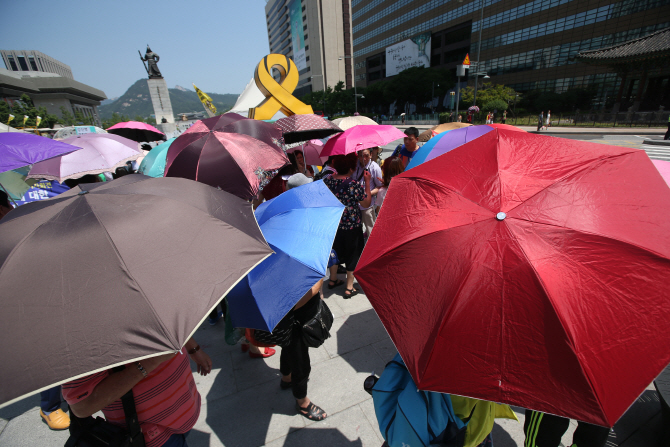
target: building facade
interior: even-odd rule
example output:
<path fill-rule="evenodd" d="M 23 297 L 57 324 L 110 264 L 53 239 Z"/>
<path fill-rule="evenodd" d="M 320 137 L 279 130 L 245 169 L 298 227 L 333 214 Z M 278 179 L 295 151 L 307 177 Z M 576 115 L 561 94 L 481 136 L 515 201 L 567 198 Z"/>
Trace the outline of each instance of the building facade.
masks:
<path fill-rule="evenodd" d="M 97 125 L 102 125 L 97 108 L 106 97 L 105 92 L 75 80 L 69 66 L 38 51 L 22 51 L 0 50 L 7 69 L 0 68 L 0 99 L 11 105 L 15 101 L 19 100 L 23 94 L 27 94 L 32 100 L 35 107 L 45 107 L 48 113 L 61 117 L 63 108 L 73 116 L 79 111 L 85 118 L 92 118 Z"/>
<path fill-rule="evenodd" d="M 594 87 L 597 91 L 595 101 L 603 104 L 608 95 L 612 98 L 617 93 L 621 80 L 615 72 L 607 67 L 580 63 L 575 58 L 579 52 L 602 48 L 640 37 L 670 26 L 670 0 L 625 0 L 616 2 L 597 0 L 462 0 L 402 0 L 391 2 L 379 0 L 352 0 L 352 12 L 355 76 L 360 86 L 387 77 L 386 48 L 427 32 L 431 33 L 430 58 L 426 65 L 453 70 L 469 52 L 471 62 L 479 62 L 477 71 L 489 74 L 492 82 L 507 85 L 521 92 L 537 90 L 561 93 L 571 88 Z"/>
<path fill-rule="evenodd" d="M 18 72 L 40 72 L 57 74 L 70 79 L 74 79 L 71 69 L 69 66 L 49 56 L 38 51 L 30 50 L 22 50 L 18 51 L 12 50 L 0 50 L 0 54 L 5 64 L 7 70 Z"/>
<path fill-rule="evenodd" d="M 323 91 L 326 86 L 334 87 L 341 80 L 347 88 L 353 87 L 353 58 L 351 24 L 351 0 L 269 0 L 265 7 L 270 53 L 284 54 L 295 62 L 300 74 L 299 83 L 293 94 L 298 97 L 313 91 Z"/>

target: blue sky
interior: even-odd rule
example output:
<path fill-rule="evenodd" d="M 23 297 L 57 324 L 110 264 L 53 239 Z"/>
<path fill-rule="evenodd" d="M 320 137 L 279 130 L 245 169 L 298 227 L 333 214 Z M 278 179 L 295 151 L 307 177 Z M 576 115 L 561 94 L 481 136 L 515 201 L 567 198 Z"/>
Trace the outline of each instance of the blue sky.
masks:
<path fill-rule="evenodd" d="M 35 50 L 40 51 L 70 66 L 76 80 L 104 91 L 108 98 L 119 96 L 138 79 L 147 77 L 137 52 L 145 53 L 147 43 L 160 57 L 159 67 L 170 88 L 179 85 L 191 89 L 193 83 L 206 92 L 240 94 L 253 75 L 255 66 L 269 52 L 263 0 L 208 0 L 204 1 L 142 0 L 129 1 L 125 0 L 24 0 L 18 1 L 0 0 L 0 13 L 3 18 L 0 30 L 0 50 Z"/>

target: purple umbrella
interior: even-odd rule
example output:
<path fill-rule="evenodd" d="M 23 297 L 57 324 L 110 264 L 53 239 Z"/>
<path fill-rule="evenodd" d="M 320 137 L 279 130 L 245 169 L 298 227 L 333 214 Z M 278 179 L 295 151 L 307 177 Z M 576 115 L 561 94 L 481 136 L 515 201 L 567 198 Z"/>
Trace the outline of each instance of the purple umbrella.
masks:
<path fill-rule="evenodd" d="M 60 156 L 34 164 L 27 178 L 54 180 L 62 183 L 65 179 L 78 178 L 88 174 L 98 174 L 104 172 L 113 172 L 119 167 L 125 166 L 126 162 L 135 160 L 145 154 L 138 148 L 138 143 L 123 137 L 111 134 L 85 134 L 64 139 L 65 143 L 75 144 L 83 148 L 67 155 Z"/>
<path fill-rule="evenodd" d="M 75 151 L 81 148 L 62 142 L 56 141 L 43 137 L 31 134 L 15 132 L 9 132 L 7 133 L 0 133 L 0 172 L 8 171 L 39 162 L 54 157 Z"/>

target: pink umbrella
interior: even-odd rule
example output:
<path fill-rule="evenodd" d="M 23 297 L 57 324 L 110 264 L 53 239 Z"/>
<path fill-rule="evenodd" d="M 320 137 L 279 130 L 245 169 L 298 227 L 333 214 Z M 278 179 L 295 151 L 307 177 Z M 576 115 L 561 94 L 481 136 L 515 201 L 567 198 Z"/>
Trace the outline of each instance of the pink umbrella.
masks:
<path fill-rule="evenodd" d="M 666 161 L 658 160 L 652 160 L 652 162 L 659 172 L 666 183 L 670 186 L 670 162 Z"/>
<path fill-rule="evenodd" d="M 119 123 L 107 129 L 108 133 L 116 134 L 134 141 L 139 142 L 165 140 L 166 138 L 165 134 L 150 124 L 134 121 L 128 121 Z"/>
<path fill-rule="evenodd" d="M 344 155 L 357 152 L 361 150 L 384 145 L 401 138 L 405 138 L 405 134 L 395 127 L 390 125 L 358 125 L 347 130 L 342 133 L 330 138 L 321 153 L 321 157 L 335 155 Z"/>
<path fill-rule="evenodd" d="M 70 153 L 45 160 L 34 164 L 27 177 L 40 179 L 55 180 L 61 183 L 67 179 L 81 177 L 88 174 L 98 174 L 104 172 L 113 172 L 119 167 L 125 166 L 126 162 L 135 160 L 145 154 L 138 147 L 138 143 L 123 137 L 111 134 L 85 134 L 68 138 L 61 142 L 83 148 Z"/>
<path fill-rule="evenodd" d="M 323 166 L 324 162 L 328 159 L 328 156 L 322 158 L 320 154 L 324 147 L 324 143 L 319 140 L 309 140 L 306 144 L 300 145 L 287 149 L 287 153 L 292 153 L 296 151 L 302 151 L 304 156 L 305 164 L 312 165 Z"/>

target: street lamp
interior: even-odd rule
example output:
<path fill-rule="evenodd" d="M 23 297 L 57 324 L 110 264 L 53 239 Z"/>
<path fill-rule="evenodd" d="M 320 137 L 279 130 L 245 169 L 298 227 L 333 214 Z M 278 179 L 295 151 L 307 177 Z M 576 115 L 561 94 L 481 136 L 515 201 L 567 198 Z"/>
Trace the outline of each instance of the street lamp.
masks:
<path fill-rule="evenodd" d="M 355 92 L 354 97 L 355 95 L 355 113 L 359 113 L 357 111 L 357 99 L 359 96 L 363 99 L 364 99 L 364 95 L 360 94 L 362 95 L 357 94 L 357 90 L 356 79 L 355 71 L 354 69 L 352 73 L 353 75 L 353 80 Z M 339 55 L 338 60 L 348 59 L 346 58 L 352 59 L 352 56 L 340 56 Z"/>
<path fill-rule="evenodd" d="M 479 72 L 471 74 L 475 76 L 475 86 L 474 91 L 473 106 L 476 105 L 476 98 L 478 87 L 478 80 L 479 76 L 483 76 L 484 79 L 488 79 L 490 78 L 487 74 L 486 72 Z"/>

